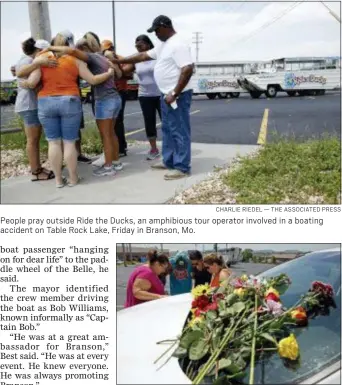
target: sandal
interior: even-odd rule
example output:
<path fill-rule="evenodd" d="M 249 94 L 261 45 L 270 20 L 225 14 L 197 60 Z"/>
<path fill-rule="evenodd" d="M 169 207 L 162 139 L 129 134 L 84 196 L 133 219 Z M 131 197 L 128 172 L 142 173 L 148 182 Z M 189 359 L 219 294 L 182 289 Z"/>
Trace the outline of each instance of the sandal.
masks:
<path fill-rule="evenodd" d="M 67 180 L 64 176 L 62 179 L 62 183 L 60 184 L 56 184 L 56 188 L 63 188 L 67 182 Z"/>
<path fill-rule="evenodd" d="M 37 171 L 32 172 L 32 175 L 36 177 L 35 179 L 31 179 L 32 182 L 43 181 L 45 181 L 50 180 L 55 178 L 55 176 L 52 170 L 48 170 L 44 168 L 41 167 L 36 170 Z M 38 176 L 42 174 L 47 175 L 47 177 L 41 178 Z"/>
<path fill-rule="evenodd" d="M 67 183 L 68 187 L 74 187 L 80 183 L 83 179 L 83 178 L 78 176 L 78 178 L 76 182 L 77 183 L 72 183 L 68 181 Z"/>

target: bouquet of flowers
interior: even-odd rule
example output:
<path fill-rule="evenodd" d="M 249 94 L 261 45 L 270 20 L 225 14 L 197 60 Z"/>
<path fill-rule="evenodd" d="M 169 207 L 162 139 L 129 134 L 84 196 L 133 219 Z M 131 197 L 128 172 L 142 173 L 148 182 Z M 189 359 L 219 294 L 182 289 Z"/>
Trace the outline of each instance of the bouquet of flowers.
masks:
<path fill-rule="evenodd" d="M 205 378 L 210 377 L 213 384 L 224 384 L 237 382 L 246 375 L 249 365 L 249 383 L 254 385 L 254 374 L 255 362 L 260 355 L 271 354 L 278 354 L 284 361 L 285 365 L 299 365 L 300 349 L 295 336 L 291 331 L 292 328 L 307 326 L 310 319 L 321 314 L 325 315 L 329 314 L 329 306 L 336 307 L 333 298 L 334 293 L 331 285 L 320 282 L 313 282 L 307 293 L 301 296 L 300 300 L 290 308 L 286 309 L 281 302 L 281 295 L 285 293 L 291 283 L 290 279 L 284 274 L 275 277 L 260 279 L 253 276 L 246 276 L 230 279 L 218 288 L 212 289 L 207 285 L 196 286 L 192 291 L 193 297 L 192 307 L 186 324 L 181 335 L 172 346 L 176 346 L 172 356 L 180 358 L 186 367 L 186 374 L 194 384 L 201 384 Z"/>

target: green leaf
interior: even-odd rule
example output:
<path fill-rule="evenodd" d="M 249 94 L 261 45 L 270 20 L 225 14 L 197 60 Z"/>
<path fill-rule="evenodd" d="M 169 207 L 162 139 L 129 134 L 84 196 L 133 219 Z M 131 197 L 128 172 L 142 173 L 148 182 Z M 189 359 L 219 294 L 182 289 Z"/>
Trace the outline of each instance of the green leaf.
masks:
<path fill-rule="evenodd" d="M 226 378 L 229 379 L 239 379 L 244 377 L 245 376 L 245 372 L 244 371 L 240 371 L 240 372 L 234 374 L 228 375 L 226 375 Z"/>
<path fill-rule="evenodd" d="M 197 330 L 191 330 L 187 332 L 186 332 L 180 341 L 180 342 L 179 346 L 185 349 L 188 349 L 193 342 L 204 338 L 204 334 L 203 331 Z"/>
<path fill-rule="evenodd" d="M 232 361 L 228 358 L 224 358 L 219 360 L 219 370 L 222 369 L 224 369 L 232 365 Z"/>
<path fill-rule="evenodd" d="M 223 329 L 223 325 L 221 325 L 221 326 L 215 329 L 213 333 L 212 341 L 212 345 L 214 350 L 218 347 L 220 342 L 221 342 L 222 331 Z"/>
<path fill-rule="evenodd" d="M 214 320 L 217 316 L 217 315 L 216 311 L 208 311 L 206 314 L 206 318 L 209 320 Z"/>
<path fill-rule="evenodd" d="M 225 368 L 228 371 L 233 374 L 239 373 L 241 370 L 241 369 L 237 364 L 233 363 L 232 364 Z"/>
<path fill-rule="evenodd" d="M 245 346 L 241 348 L 240 353 L 242 357 L 242 358 L 247 359 L 249 359 L 251 356 L 251 347 L 250 347 Z"/>
<path fill-rule="evenodd" d="M 228 306 L 230 306 L 240 298 L 235 294 L 229 294 L 226 298 L 226 302 Z"/>
<path fill-rule="evenodd" d="M 178 358 L 183 358 L 187 356 L 187 349 L 183 348 L 179 346 L 175 351 L 172 356 Z"/>
<path fill-rule="evenodd" d="M 260 336 L 276 345 L 277 347 L 277 340 L 272 336 L 268 333 L 262 333 Z"/>
<path fill-rule="evenodd" d="M 228 381 L 227 380 L 227 376 L 225 375 L 219 377 L 213 381 L 213 385 L 226 385 L 231 383 Z"/>
<path fill-rule="evenodd" d="M 201 340 L 197 340 L 192 343 L 189 352 L 189 356 L 190 360 L 199 360 L 203 358 L 208 352 L 209 350 L 209 346 L 208 342 L 204 339 L 199 339 Z"/>
<path fill-rule="evenodd" d="M 237 302 L 233 304 L 231 308 L 233 309 L 234 313 L 239 313 L 245 309 L 245 303 L 243 302 Z"/>
<path fill-rule="evenodd" d="M 224 311 L 226 308 L 226 304 L 224 300 L 220 300 L 219 302 L 218 300 L 218 305 L 219 311 Z"/>

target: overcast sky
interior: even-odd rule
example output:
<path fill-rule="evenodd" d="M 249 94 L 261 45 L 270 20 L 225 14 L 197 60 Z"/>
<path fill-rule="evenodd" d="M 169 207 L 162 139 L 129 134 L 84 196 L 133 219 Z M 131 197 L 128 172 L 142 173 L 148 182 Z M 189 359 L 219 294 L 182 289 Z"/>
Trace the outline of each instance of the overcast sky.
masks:
<path fill-rule="evenodd" d="M 239 247 L 243 249 L 249 248 L 255 250 L 260 250 L 271 249 L 275 251 L 296 250 L 305 252 L 308 251 L 313 251 L 326 249 L 340 247 L 340 244 L 239 244 L 229 243 L 227 247 Z M 210 249 L 213 250 L 213 244 L 163 244 L 163 248 L 173 251 L 182 250 L 191 250 L 196 248 L 201 251 Z M 161 248 L 161 244 L 132 244 L 132 246 L 149 247 L 156 247 Z M 225 248 L 225 244 L 218 244 L 218 248 Z M 121 246 L 119 243 L 118 247 L 120 251 Z"/>
<path fill-rule="evenodd" d="M 134 40 L 140 34 L 145 33 L 154 18 L 160 14 L 165 14 L 172 19 L 176 30 L 191 44 L 193 32 L 202 32 L 203 42 L 200 46 L 199 61 L 264 60 L 287 56 L 338 56 L 340 52 L 340 25 L 320 2 L 305 1 L 290 11 L 290 7 L 296 2 L 262 2 L 241 0 L 234 2 L 164 2 L 126 2 L 116 3 L 116 30 L 117 50 L 119 54 L 126 55 L 135 53 Z M 99 35 L 101 39 L 112 38 L 113 34 L 112 21 L 112 2 L 57 2 L 51 1 L 49 7 L 52 34 L 65 29 L 70 29 L 78 39 L 87 31 L 93 31 Z M 20 43 L 30 36 L 30 28 L 27 2 L 1 2 L 1 79 L 12 79 L 8 68 L 22 56 Z M 328 6 L 340 16 L 340 2 L 325 2 Z M 195 49 L 191 50 L 195 60 Z M 266 28 L 265 24 L 275 21 Z M 276 20 L 283 13 L 284 17 Z M 150 36 L 156 41 L 154 34 Z M 251 39 L 245 40 L 252 35 Z"/>

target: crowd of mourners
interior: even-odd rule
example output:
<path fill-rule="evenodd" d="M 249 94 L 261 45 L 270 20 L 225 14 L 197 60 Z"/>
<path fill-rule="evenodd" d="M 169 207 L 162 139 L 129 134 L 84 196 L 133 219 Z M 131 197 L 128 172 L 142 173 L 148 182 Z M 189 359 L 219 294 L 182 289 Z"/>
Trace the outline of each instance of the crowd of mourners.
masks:
<path fill-rule="evenodd" d="M 154 160 L 162 156 L 159 162 L 153 162 L 152 168 L 166 171 L 164 180 L 176 179 L 189 175 L 191 162 L 190 111 L 192 92 L 189 82 L 193 72 L 193 65 L 189 46 L 183 42 L 174 29 L 171 20 L 166 16 L 161 15 L 154 20 L 148 32 L 154 32 L 161 43 L 156 48 L 147 34 L 139 35 L 135 40 L 136 54 L 126 57 L 118 56 L 111 40 L 102 40 L 93 32 L 88 32 L 75 43 L 73 33 L 67 30 L 58 33 L 51 42 L 29 38 L 22 43 L 23 56 L 11 70 L 18 80 L 18 93 L 15 106 L 15 110 L 23 120 L 27 139 L 27 153 L 32 174 L 32 181 L 46 181 L 54 179 L 57 188 L 76 186 L 81 180 L 78 170 L 78 162 L 90 163 L 94 166 L 93 176 L 113 176 L 123 169 L 122 157 L 127 156 L 127 144 L 125 136 L 124 119 L 127 82 L 135 72 L 139 80 L 138 96 L 145 123 L 146 136 L 150 144 L 147 159 Z M 81 131 L 85 126 L 82 107 L 80 83 L 82 78 L 92 86 L 92 108 L 103 147 L 103 154 L 95 161 L 82 154 L 82 140 Z M 41 167 L 39 142 L 43 131 L 48 142 L 48 157 L 51 170 Z M 161 154 L 157 146 L 157 113 L 161 119 L 163 137 Z M 68 178 L 64 177 L 63 168 L 64 161 L 68 171 Z"/>
<path fill-rule="evenodd" d="M 227 267 L 222 257 L 214 253 L 203 256 L 201 252 L 197 250 L 180 252 L 170 258 L 166 255 L 155 250 L 150 250 L 147 255 L 147 263 L 141 265 L 135 268 L 131 274 L 127 283 L 125 307 L 131 307 L 149 301 L 163 298 L 169 295 L 175 295 L 189 293 L 195 287 L 199 285 L 208 285 L 214 288 L 218 287 L 231 276 L 231 271 Z M 169 281 L 170 293 L 166 289 L 167 277 Z"/>

